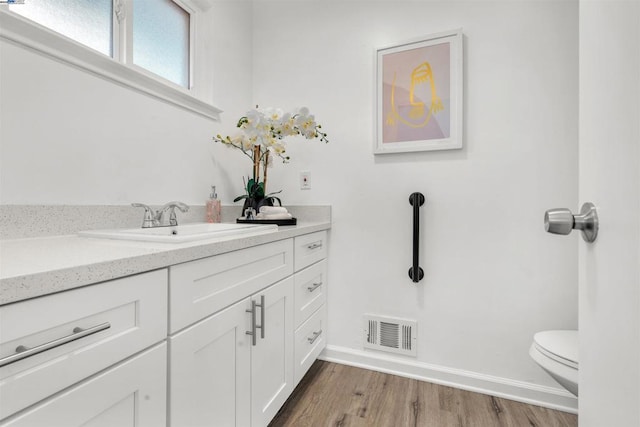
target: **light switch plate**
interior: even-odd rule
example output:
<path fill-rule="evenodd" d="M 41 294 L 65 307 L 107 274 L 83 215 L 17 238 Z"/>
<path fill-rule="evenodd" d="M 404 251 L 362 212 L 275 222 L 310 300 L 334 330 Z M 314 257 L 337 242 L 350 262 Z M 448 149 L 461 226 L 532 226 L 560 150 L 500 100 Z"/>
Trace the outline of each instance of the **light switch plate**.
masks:
<path fill-rule="evenodd" d="M 310 176 L 310 171 L 301 171 L 300 174 L 300 189 L 304 190 L 308 190 L 311 189 Z"/>

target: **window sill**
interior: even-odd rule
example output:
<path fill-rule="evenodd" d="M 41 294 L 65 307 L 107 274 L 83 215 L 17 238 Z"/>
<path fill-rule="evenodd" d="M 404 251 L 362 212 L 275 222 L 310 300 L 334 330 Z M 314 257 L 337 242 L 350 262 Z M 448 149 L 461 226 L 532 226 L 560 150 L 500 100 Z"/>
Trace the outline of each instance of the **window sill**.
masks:
<path fill-rule="evenodd" d="M 109 57 L 102 54 L 59 34 L 8 11 L 0 7 L 0 39 L 34 50 L 39 53 L 105 79 L 153 97 L 197 114 L 211 120 L 219 120 L 219 116 L 222 111 L 216 107 L 195 97 L 185 89 L 175 87 L 161 79 L 144 74 L 129 66 L 118 62 Z"/>

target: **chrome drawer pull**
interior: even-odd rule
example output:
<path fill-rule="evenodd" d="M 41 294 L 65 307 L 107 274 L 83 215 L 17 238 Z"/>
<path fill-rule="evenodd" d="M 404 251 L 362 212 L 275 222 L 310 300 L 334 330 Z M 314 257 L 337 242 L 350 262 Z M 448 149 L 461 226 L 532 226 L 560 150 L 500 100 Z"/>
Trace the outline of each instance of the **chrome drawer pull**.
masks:
<path fill-rule="evenodd" d="M 265 339 L 265 309 L 266 305 L 265 304 L 265 296 L 261 294 L 261 300 L 260 304 L 256 304 L 256 307 L 260 307 L 261 311 L 261 324 L 255 327 L 261 330 L 261 339 Z"/>
<path fill-rule="evenodd" d="M 318 283 L 313 283 L 313 285 L 308 287 L 307 288 L 309 292 L 312 292 L 316 290 L 316 289 L 322 285 L 322 282 L 316 282 Z"/>
<path fill-rule="evenodd" d="M 323 246 L 322 242 L 316 242 L 309 245 L 307 245 L 307 249 L 312 250 L 319 248 Z"/>
<path fill-rule="evenodd" d="M 21 345 L 16 348 L 16 353 L 7 357 L 0 359 L 0 367 L 25 359 L 32 356 L 77 340 L 99 332 L 111 328 L 110 322 L 106 322 L 86 329 L 84 329 L 77 327 L 73 329 L 73 333 L 71 334 L 51 341 L 31 348 Z"/>
<path fill-rule="evenodd" d="M 318 330 L 320 331 L 314 332 L 313 333 L 313 337 L 307 339 L 310 344 L 312 344 L 320 337 L 322 333 L 322 329 Z"/>
<path fill-rule="evenodd" d="M 256 327 L 257 329 L 256 320 L 256 302 L 255 300 L 251 300 L 251 308 L 250 310 L 246 310 L 246 312 L 251 313 L 251 331 L 246 331 L 246 335 L 248 335 L 252 336 L 252 345 L 256 347 Z"/>

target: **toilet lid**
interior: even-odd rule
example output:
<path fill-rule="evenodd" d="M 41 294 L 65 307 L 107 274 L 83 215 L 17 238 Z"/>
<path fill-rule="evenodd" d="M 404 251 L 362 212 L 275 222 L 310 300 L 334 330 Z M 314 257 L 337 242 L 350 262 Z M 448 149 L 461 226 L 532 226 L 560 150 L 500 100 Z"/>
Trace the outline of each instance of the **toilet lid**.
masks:
<path fill-rule="evenodd" d="M 545 331 L 534 334 L 534 342 L 538 350 L 555 360 L 566 365 L 578 369 L 578 331 L 574 330 L 557 330 L 553 331 Z"/>

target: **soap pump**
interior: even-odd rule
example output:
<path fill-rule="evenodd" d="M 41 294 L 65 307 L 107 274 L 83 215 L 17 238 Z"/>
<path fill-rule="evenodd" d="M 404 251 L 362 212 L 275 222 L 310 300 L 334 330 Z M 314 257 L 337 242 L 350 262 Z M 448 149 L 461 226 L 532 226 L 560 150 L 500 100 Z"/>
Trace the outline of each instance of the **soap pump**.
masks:
<path fill-rule="evenodd" d="M 206 203 L 206 219 L 208 223 L 217 223 L 221 222 L 221 202 L 217 199 L 216 186 L 211 186 L 212 191 L 209 198 Z"/>

